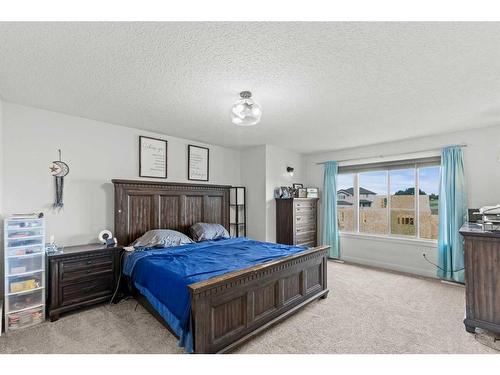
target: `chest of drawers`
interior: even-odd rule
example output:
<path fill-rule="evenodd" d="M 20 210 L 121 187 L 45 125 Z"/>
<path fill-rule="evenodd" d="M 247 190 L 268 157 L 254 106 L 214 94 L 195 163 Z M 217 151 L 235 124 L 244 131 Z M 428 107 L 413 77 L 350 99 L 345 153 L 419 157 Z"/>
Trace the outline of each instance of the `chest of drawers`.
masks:
<path fill-rule="evenodd" d="M 122 249 L 118 247 L 107 248 L 102 244 L 66 247 L 60 252 L 48 256 L 49 291 L 48 312 L 51 322 L 59 319 L 60 314 L 74 310 L 97 303 L 109 301 L 113 294 L 118 280 L 120 269 L 120 253 Z"/>
<path fill-rule="evenodd" d="M 311 247 L 317 246 L 317 198 L 293 198 L 291 199 L 276 199 L 276 238 L 278 243 L 296 245 L 301 245 Z"/>
<path fill-rule="evenodd" d="M 481 328 L 491 332 L 500 337 L 500 233 L 483 231 L 478 224 L 470 223 L 466 223 L 460 230 L 461 235 L 465 238 L 464 247 L 465 279 L 466 299 L 466 316 L 464 322 L 466 331 L 474 333 L 476 328 Z"/>

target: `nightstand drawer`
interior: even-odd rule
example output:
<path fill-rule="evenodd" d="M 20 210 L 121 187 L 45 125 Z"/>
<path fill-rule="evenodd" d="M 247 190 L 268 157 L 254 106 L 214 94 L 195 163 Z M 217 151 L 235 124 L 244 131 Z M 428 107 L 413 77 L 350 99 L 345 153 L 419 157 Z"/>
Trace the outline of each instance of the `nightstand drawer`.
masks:
<path fill-rule="evenodd" d="M 61 301 L 61 305 L 67 305 L 89 300 L 100 297 L 112 294 L 114 285 L 114 278 L 112 274 L 101 276 L 94 279 L 62 286 Z"/>
<path fill-rule="evenodd" d="M 85 269 L 81 269 L 62 272 L 61 277 L 61 282 L 64 284 L 72 284 L 88 278 L 94 278 L 100 276 L 108 275 L 112 275 L 114 270 L 112 264 L 107 266 L 91 267 Z"/>
<path fill-rule="evenodd" d="M 60 275 L 62 283 L 70 283 L 84 278 L 97 276 L 113 272 L 114 268 L 113 257 L 110 255 L 105 255 L 103 256 L 99 256 L 73 260 L 65 260 L 61 262 L 61 270 Z"/>
<path fill-rule="evenodd" d="M 113 264 L 113 254 L 103 254 L 101 255 L 96 255 L 90 256 L 83 258 L 69 259 L 65 259 L 62 263 L 65 271 L 70 271 L 89 268 L 93 267 L 108 266 Z"/>

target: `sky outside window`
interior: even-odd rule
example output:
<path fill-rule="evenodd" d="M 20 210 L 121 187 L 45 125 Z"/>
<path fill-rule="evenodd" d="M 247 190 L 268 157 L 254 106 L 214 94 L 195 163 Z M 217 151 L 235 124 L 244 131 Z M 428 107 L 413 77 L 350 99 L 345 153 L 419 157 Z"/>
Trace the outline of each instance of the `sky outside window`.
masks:
<path fill-rule="evenodd" d="M 423 167 L 419 168 L 419 181 L 420 189 L 429 195 L 432 194 L 438 195 L 439 193 L 440 170 L 440 166 L 434 166 L 432 167 Z"/>
<path fill-rule="evenodd" d="M 415 187 L 415 169 L 406 169 L 402 170 L 390 170 L 390 194 L 393 195 L 399 191 L 407 191 L 407 189 Z"/>
<path fill-rule="evenodd" d="M 376 193 L 378 195 L 387 195 L 387 173 L 384 171 L 376 171 L 374 172 L 365 172 L 359 174 L 359 186 L 366 189 Z"/>

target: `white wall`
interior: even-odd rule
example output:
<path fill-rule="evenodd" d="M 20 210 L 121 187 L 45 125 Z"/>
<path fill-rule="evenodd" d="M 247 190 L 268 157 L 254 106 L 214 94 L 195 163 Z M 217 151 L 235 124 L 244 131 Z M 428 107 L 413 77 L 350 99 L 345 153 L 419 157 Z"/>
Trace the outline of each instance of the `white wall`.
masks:
<path fill-rule="evenodd" d="M 305 169 L 305 159 L 301 154 L 271 145 L 267 145 L 266 150 L 266 221 L 267 225 L 266 232 L 266 241 L 271 242 L 276 242 L 276 205 L 274 197 L 274 188 L 282 186 L 292 186 L 293 183 L 302 183 L 305 185 L 306 174 Z M 289 166 L 294 168 L 294 177 L 289 175 L 285 169 Z"/>
<path fill-rule="evenodd" d="M 138 135 L 145 135 L 168 140 L 168 181 L 187 182 L 187 143 L 210 146 L 210 184 L 240 184 L 240 151 L 139 130 L 4 102 L 3 109 L 4 114 L 3 133 L 4 169 L 3 206 L 5 214 L 43 210 L 47 219 L 47 235 L 54 234 L 59 245 L 69 245 L 95 242 L 98 232 L 105 228 L 113 229 L 113 186 L 110 180 L 115 178 L 138 179 Z M 54 181 L 48 170 L 50 162 L 58 158 L 57 148 L 62 149 L 63 159 L 70 167 L 70 174 L 65 178 L 64 195 L 64 209 L 59 212 L 50 208 L 54 198 Z M 168 123 L 164 131 L 168 134 Z"/>
<path fill-rule="evenodd" d="M 467 143 L 468 147 L 464 148 L 464 159 L 467 182 L 469 207 L 474 208 L 489 204 L 500 203 L 500 164 L 497 160 L 500 156 L 500 126 L 445 134 L 371 146 L 328 152 L 307 155 L 307 182 L 311 185 L 322 186 L 323 172 L 323 165 L 316 165 L 316 162 L 328 160 L 338 160 L 354 158 L 370 158 L 374 156 L 398 153 L 402 154 L 426 149 L 437 148 L 452 144 Z M 361 237 L 353 235 L 341 235 L 341 247 L 342 257 L 346 260 L 429 276 L 435 277 L 435 268 L 423 259 L 422 252 L 427 252 L 432 260 L 437 260 L 436 246 L 422 241 L 402 241 L 369 237 Z"/>
<path fill-rule="evenodd" d="M 3 211 L 2 201 L 3 177 L 3 156 L 4 150 L 3 141 L 3 101 L 0 96 L 0 222 L 2 217 Z"/>
<path fill-rule="evenodd" d="M 282 186 L 292 186 L 293 182 L 304 183 L 305 177 L 305 160 L 301 154 L 270 145 L 261 145 L 241 150 L 241 180 L 243 185 L 247 187 L 247 237 L 263 241 L 276 242 L 276 207 L 274 197 L 274 188 Z M 290 176 L 286 171 L 287 165 L 294 168 L 294 177 Z"/>
<path fill-rule="evenodd" d="M 254 239 L 264 241 L 266 240 L 266 202 L 265 198 L 266 194 L 266 145 L 245 148 L 241 152 L 241 184 L 246 187 L 247 229 L 247 237 Z"/>
<path fill-rule="evenodd" d="M 3 140 L 3 102 L 0 96 L 0 227 L 1 225 L 0 232 L 0 294 L 4 289 L 4 269 L 3 237 L 3 208 L 2 204 L 3 174 L 3 153 L 4 149 Z M 0 331 L 2 329 L 0 325 Z"/>

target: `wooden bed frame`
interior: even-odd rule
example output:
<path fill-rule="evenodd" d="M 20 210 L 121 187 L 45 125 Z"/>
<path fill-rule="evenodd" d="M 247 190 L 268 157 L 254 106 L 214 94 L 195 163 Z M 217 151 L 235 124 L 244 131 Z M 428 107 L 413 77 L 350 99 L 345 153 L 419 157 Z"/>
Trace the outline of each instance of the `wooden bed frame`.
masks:
<path fill-rule="evenodd" d="M 286 318 L 310 302 L 327 296 L 327 254 L 328 246 L 320 246 L 289 256 L 190 285 L 194 349 L 195 353 L 221 353 L 230 351 L 243 342 L 274 324 Z M 197 222 L 210 222 L 222 224 L 229 230 L 229 202 L 230 186 L 152 182 L 148 181 L 112 180 L 115 187 L 115 232 L 119 244 L 127 245 L 150 229 L 164 228 L 173 229 L 185 233 L 191 225 Z M 169 327 L 141 295 L 137 299 L 165 325 Z"/>

